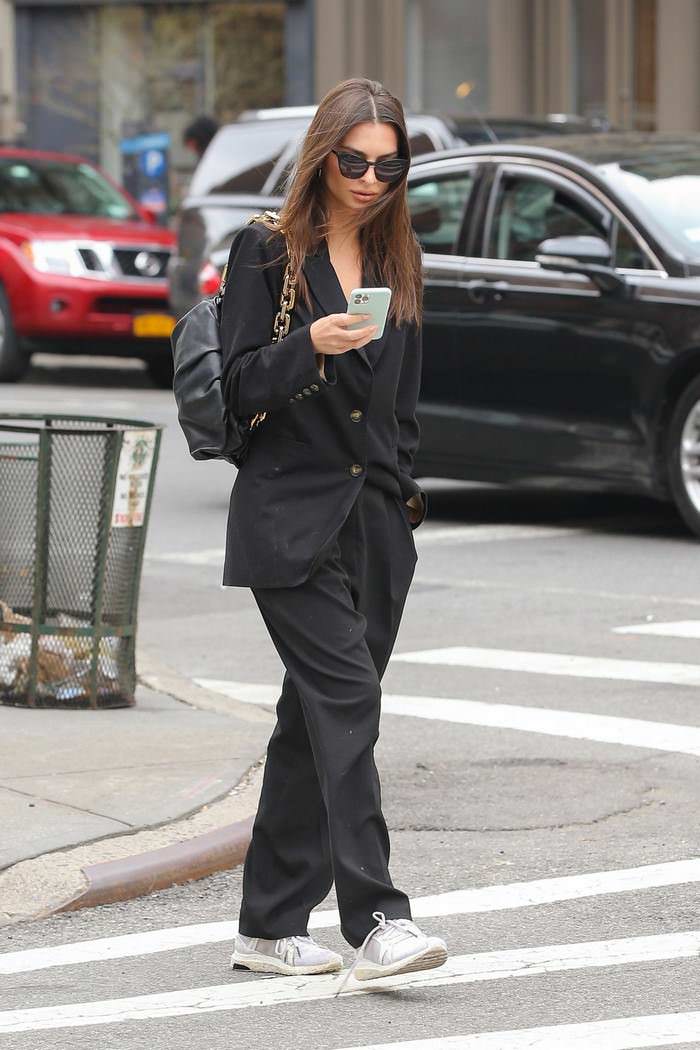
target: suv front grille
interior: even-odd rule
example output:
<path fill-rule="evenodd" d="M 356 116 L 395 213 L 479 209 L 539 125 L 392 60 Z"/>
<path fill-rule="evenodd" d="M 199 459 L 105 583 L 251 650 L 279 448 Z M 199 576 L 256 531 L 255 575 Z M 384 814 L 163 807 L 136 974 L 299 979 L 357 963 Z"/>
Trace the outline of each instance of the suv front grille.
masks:
<path fill-rule="evenodd" d="M 114 259 L 123 276 L 156 279 L 161 279 L 165 277 L 167 264 L 171 253 L 166 250 L 158 250 L 114 247 L 113 251 Z"/>

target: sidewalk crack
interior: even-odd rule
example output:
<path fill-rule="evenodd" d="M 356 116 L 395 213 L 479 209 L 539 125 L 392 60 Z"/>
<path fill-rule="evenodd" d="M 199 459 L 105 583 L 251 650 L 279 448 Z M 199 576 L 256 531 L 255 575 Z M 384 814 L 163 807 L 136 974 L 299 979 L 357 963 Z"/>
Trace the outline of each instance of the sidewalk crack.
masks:
<path fill-rule="evenodd" d="M 663 804 L 663 800 L 650 799 L 645 797 L 639 802 L 626 808 L 617 809 L 588 820 L 575 820 L 556 823 L 539 825 L 493 826 L 482 825 L 474 826 L 411 825 L 392 825 L 390 831 L 403 832 L 456 832 L 489 833 L 524 832 L 544 830 L 562 830 L 568 828 L 593 826 L 621 816 L 625 816 L 651 806 Z M 654 790 L 654 788 L 647 788 L 644 795 Z"/>
<path fill-rule="evenodd" d="M 0 788 L 12 793 L 22 796 L 26 798 L 33 799 L 55 805 L 78 812 L 92 815 L 121 825 L 126 828 L 134 828 L 135 825 L 112 816 L 98 812 L 86 807 L 76 806 L 72 804 L 10 787 L 3 783 L 0 783 Z"/>

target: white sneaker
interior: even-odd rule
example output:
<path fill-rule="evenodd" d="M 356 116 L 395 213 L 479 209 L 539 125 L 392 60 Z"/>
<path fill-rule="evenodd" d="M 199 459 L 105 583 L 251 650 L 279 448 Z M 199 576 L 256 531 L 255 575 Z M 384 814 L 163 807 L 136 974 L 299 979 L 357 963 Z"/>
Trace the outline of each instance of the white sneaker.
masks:
<path fill-rule="evenodd" d="M 238 934 L 235 939 L 233 953 L 231 957 L 231 968 L 242 968 L 257 972 L 287 975 L 303 975 L 336 972 L 342 969 L 343 960 L 340 955 L 318 944 L 309 936 L 294 936 L 272 940 L 257 938 L 251 938 Z"/>
<path fill-rule="evenodd" d="M 374 912 L 373 917 L 378 923 L 367 936 L 361 947 L 357 949 L 355 960 L 347 973 L 336 994 L 340 993 L 351 975 L 362 981 L 438 967 L 447 961 L 447 950 L 445 942 L 440 938 L 427 936 L 409 919 L 386 919 L 382 912 Z"/>

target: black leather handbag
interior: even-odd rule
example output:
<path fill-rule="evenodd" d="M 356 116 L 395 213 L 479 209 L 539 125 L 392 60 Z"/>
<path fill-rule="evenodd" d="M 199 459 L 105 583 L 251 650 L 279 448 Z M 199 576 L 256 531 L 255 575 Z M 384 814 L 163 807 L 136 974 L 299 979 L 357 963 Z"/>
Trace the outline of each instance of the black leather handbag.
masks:
<path fill-rule="evenodd" d="M 245 459 L 253 430 L 264 420 L 266 413 L 260 412 L 248 420 L 237 418 L 226 403 L 223 392 L 223 359 L 220 330 L 221 309 L 227 277 L 225 269 L 220 289 L 214 297 L 199 301 L 176 325 L 170 337 L 174 363 L 173 390 L 178 409 L 178 419 L 187 441 L 190 453 L 195 460 L 222 459 L 239 467 Z M 285 271 L 278 312 L 273 323 L 271 343 L 280 342 L 288 333 L 296 295 L 295 282 L 288 263 Z M 250 218 L 249 223 L 262 219 L 278 220 L 276 213 L 267 212 Z"/>

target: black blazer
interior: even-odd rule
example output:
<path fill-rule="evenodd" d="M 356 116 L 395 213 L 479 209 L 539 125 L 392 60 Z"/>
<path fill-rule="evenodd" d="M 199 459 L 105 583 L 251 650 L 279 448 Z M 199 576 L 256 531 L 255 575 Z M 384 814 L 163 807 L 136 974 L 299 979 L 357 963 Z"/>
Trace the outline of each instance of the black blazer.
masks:
<path fill-rule="evenodd" d="M 411 528 L 405 501 L 418 492 L 427 500 L 411 473 L 419 438 L 416 409 L 421 373 L 421 340 L 418 326 L 386 324 L 384 336 L 360 349 L 325 357 L 325 381 L 319 372 L 309 329 L 315 318 L 347 310 L 346 300 L 324 243 L 318 253 L 307 257 L 303 268 L 311 293 L 311 310 L 297 297 L 289 334 L 278 344 L 271 344 L 272 322 L 277 313 L 286 257 L 268 268 L 261 265 L 285 253 L 284 239 L 259 222 L 240 229 L 232 243 L 222 310 L 221 330 L 224 361 L 224 396 L 236 415 L 245 418 L 263 410 L 269 415 L 252 434 L 248 456 L 238 472 L 230 499 L 223 583 L 230 586 L 267 587 L 295 586 L 307 579 L 348 514 L 364 482 L 376 484 L 393 494 L 402 506 L 407 526 Z"/>

